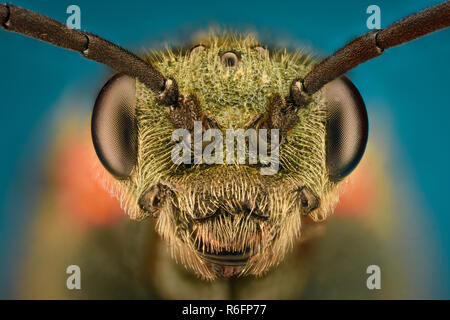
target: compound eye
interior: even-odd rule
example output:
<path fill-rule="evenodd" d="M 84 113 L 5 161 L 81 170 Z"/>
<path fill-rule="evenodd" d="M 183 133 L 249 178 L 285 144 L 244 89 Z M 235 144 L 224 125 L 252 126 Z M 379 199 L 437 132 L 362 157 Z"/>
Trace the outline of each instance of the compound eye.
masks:
<path fill-rule="evenodd" d="M 193 47 L 190 51 L 190 56 L 195 56 L 199 55 L 202 51 L 206 50 L 206 47 L 202 45 L 197 45 Z"/>
<path fill-rule="evenodd" d="M 367 114 L 364 102 L 359 92 L 352 82 L 347 77 L 343 76 L 325 85 L 323 89 L 325 94 L 328 115 L 326 129 L 326 161 L 330 180 L 334 181 L 338 181 L 350 174 L 360 161 L 364 153 L 368 137 L 368 121 Z"/>
<path fill-rule="evenodd" d="M 123 74 L 116 74 L 103 87 L 97 97 L 92 115 L 91 130 L 94 147 L 98 157 L 105 168 L 116 177 L 120 179 L 124 179 L 128 177 L 133 169 L 137 160 L 137 128 L 135 114 L 136 94 L 136 84 L 135 79 Z"/>
<path fill-rule="evenodd" d="M 230 51 L 225 53 L 221 56 L 221 61 L 223 65 L 230 67 L 236 67 L 239 61 L 238 57 L 234 52 Z"/>

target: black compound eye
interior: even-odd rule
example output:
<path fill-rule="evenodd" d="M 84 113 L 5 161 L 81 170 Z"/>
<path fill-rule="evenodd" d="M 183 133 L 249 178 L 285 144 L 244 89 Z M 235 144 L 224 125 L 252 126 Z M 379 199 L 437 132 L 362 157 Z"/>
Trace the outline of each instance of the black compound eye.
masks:
<path fill-rule="evenodd" d="M 117 74 L 110 79 L 104 86 L 97 97 L 92 115 L 91 130 L 94 147 L 99 158 L 104 167 L 112 174 L 118 178 L 123 179 L 128 177 L 133 169 L 137 160 L 137 128 L 135 115 L 136 93 L 136 84 L 135 79 L 123 74 Z"/>
<path fill-rule="evenodd" d="M 225 52 L 221 57 L 221 61 L 223 65 L 230 67 L 236 67 L 239 61 L 238 57 L 235 52 L 230 51 L 229 52 Z"/>
<path fill-rule="evenodd" d="M 195 56 L 199 55 L 202 51 L 206 50 L 206 47 L 202 45 L 197 45 L 193 47 L 190 51 L 190 56 Z"/>
<path fill-rule="evenodd" d="M 333 181 L 338 181 L 350 174 L 360 161 L 364 153 L 368 137 L 368 121 L 367 114 L 364 102 L 359 92 L 352 82 L 347 77 L 343 76 L 330 82 L 323 88 L 327 102 L 327 107 L 328 115 L 326 129 L 326 159 L 329 177 Z"/>

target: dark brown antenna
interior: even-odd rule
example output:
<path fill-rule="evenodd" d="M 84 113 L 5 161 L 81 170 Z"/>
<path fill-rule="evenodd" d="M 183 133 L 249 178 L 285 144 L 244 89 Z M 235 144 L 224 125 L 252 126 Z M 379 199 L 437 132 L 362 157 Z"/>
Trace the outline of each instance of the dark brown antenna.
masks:
<path fill-rule="evenodd" d="M 413 40 L 438 30 L 446 28 L 450 26 L 450 1 L 446 1 L 411 15 L 395 23 L 384 29 L 369 32 L 355 39 L 326 58 L 319 63 L 308 73 L 304 79 L 295 79 L 291 85 L 291 97 L 298 108 L 307 104 L 310 96 L 316 92 L 329 82 L 339 77 L 360 64 L 381 55 L 384 50 Z"/>
<path fill-rule="evenodd" d="M 20 33 L 52 44 L 60 47 L 76 51 L 80 53 L 86 58 L 102 63 L 118 71 L 138 79 L 158 95 L 161 102 L 168 105 L 174 104 L 178 98 L 178 90 L 177 85 L 174 79 L 167 79 L 156 69 L 149 63 L 143 60 L 134 54 L 115 44 L 93 34 L 72 29 L 57 21 L 40 14 L 9 4 L 0 4 L 0 21 L 1 25 L 5 30 Z"/>

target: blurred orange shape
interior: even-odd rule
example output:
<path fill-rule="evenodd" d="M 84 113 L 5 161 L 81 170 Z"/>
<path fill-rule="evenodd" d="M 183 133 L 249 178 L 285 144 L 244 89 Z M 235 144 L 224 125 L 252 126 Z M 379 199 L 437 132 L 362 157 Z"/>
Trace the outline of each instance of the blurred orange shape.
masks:
<path fill-rule="evenodd" d="M 368 215 L 372 211 L 378 200 L 379 195 L 378 188 L 383 187 L 377 178 L 377 168 L 373 158 L 365 157 L 351 175 L 347 179 L 345 186 L 335 210 L 335 215 L 342 217 L 363 217 Z"/>
<path fill-rule="evenodd" d="M 126 215 L 121 209 L 118 200 L 110 195 L 101 185 L 96 175 L 95 170 L 98 161 L 89 135 L 77 136 L 72 135 L 65 139 L 57 152 L 55 165 L 57 188 L 57 193 L 61 204 L 64 210 L 69 212 L 75 216 L 76 220 L 85 225 L 90 226 L 101 226 L 110 225 L 118 221 Z"/>

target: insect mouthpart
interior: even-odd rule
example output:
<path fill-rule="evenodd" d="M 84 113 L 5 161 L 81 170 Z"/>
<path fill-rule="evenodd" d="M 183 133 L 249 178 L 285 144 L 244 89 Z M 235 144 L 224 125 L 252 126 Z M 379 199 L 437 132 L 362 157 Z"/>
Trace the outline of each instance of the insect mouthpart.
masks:
<path fill-rule="evenodd" d="M 242 266 L 246 264 L 249 259 L 252 255 L 249 248 L 246 248 L 242 250 L 235 251 L 231 250 L 233 249 L 216 251 L 216 252 L 208 250 L 206 245 L 200 240 L 196 246 L 197 251 L 203 259 L 211 263 L 222 266 Z"/>
<path fill-rule="evenodd" d="M 214 253 L 202 252 L 199 251 L 200 256 L 207 262 L 212 270 L 217 274 L 225 277 L 229 277 L 239 275 L 244 270 L 245 266 L 250 258 L 252 258 L 250 254 L 244 251 L 235 252 L 231 251 L 223 251 L 218 253 Z"/>
<path fill-rule="evenodd" d="M 246 204 L 236 207 L 236 210 L 230 212 L 221 208 L 217 209 L 213 214 L 205 217 L 194 219 L 194 224 L 191 225 L 191 239 L 197 252 L 200 254 L 201 258 L 209 263 L 213 264 L 217 272 L 221 274 L 225 272 L 231 276 L 241 271 L 241 268 L 216 268 L 220 266 L 229 267 L 244 266 L 255 253 L 250 247 L 246 246 L 242 248 L 237 241 L 234 243 L 223 243 L 221 247 L 213 247 L 209 244 L 204 242 L 203 238 L 198 236 L 202 231 L 203 227 L 196 227 L 199 225 L 214 221 L 219 224 L 223 224 L 226 218 L 231 224 L 235 224 L 235 216 L 246 217 L 253 220 L 257 220 L 266 221 L 268 218 L 257 208 L 250 209 Z M 244 218 L 240 225 L 242 228 L 242 223 L 246 223 Z M 260 232 L 260 227 L 258 227 L 256 232 Z M 259 238 L 259 234 L 255 237 Z"/>
<path fill-rule="evenodd" d="M 299 236 L 303 217 L 320 208 L 321 204 L 321 197 L 302 181 L 281 175 L 265 176 L 259 174 L 259 169 L 243 165 L 232 165 L 228 166 L 212 166 L 205 168 L 195 168 L 185 173 L 162 179 L 158 183 L 142 193 L 139 202 L 142 209 L 158 218 L 157 231 L 172 245 L 172 253 L 206 279 L 213 279 L 219 276 L 229 277 L 250 274 L 261 274 L 280 261 L 290 249 L 294 240 Z"/>
<path fill-rule="evenodd" d="M 211 251 L 211 247 L 207 245 L 201 240 L 197 241 L 193 239 L 196 250 L 200 257 L 213 272 L 220 276 L 227 277 L 236 276 L 242 273 L 250 259 L 255 255 L 249 247 L 239 250 L 230 249 L 226 250 Z"/>
<path fill-rule="evenodd" d="M 209 262 L 220 265 L 227 266 L 241 266 L 245 265 L 250 257 L 249 253 L 242 252 L 224 251 L 218 253 L 214 253 L 202 252 L 199 251 L 200 255 Z"/>

